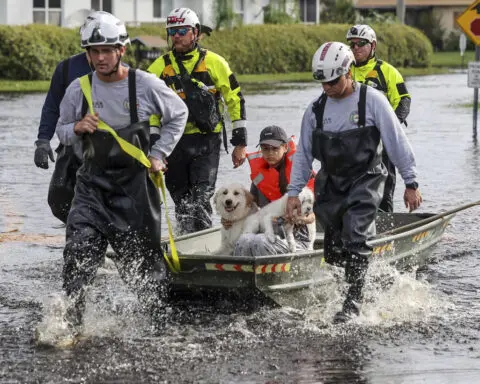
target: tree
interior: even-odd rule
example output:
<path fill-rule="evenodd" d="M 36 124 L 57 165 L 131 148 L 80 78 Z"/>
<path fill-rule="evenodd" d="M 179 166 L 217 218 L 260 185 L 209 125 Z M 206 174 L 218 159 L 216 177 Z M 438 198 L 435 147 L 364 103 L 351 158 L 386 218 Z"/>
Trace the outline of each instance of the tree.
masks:
<path fill-rule="evenodd" d="M 231 28 L 236 16 L 233 10 L 233 0 L 215 0 L 214 3 L 215 30 L 219 30 L 222 27 Z"/>
<path fill-rule="evenodd" d="M 339 23 L 354 24 L 356 21 L 356 15 L 355 8 L 353 4 L 352 0 L 322 0 L 322 9 L 320 17 L 322 23 Z"/>
<path fill-rule="evenodd" d="M 291 24 L 298 22 L 298 9 L 291 9 L 290 14 L 287 9 L 287 0 L 271 0 L 269 4 L 263 7 L 264 13 L 264 24 Z"/>

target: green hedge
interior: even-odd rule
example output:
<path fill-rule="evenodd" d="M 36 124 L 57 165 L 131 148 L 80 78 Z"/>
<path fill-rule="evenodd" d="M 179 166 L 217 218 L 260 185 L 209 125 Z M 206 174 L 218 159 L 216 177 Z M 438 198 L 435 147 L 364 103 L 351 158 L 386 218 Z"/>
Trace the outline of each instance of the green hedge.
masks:
<path fill-rule="evenodd" d="M 335 24 L 311 25 L 294 24 L 296 25 L 255 25 L 239 27 L 231 30 L 216 31 L 209 37 L 203 39 L 201 45 L 225 57 L 234 72 L 241 74 L 302 72 L 311 70 L 311 59 L 316 49 L 325 41 L 345 41 L 345 35 L 349 25 Z M 0 26 L 0 77 L 13 80 L 42 80 L 49 79 L 57 63 L 68 56 L 80 52 L 78 31 L 59 27 L 43 25 L 31 25 L 27 26 Z M 424 34 L 416 29 L 398 24 L 373 25 L 377 33 L 378 39 L 377 56 L 396 66 L 405 67 L 426 67 L 430 65 L 432 50 L 431 44 Z M 128 28 L 130 36 L 157 34 L 165 38 L 165 30 L 162 26 L 149 25 Z M 135 64 L 132 47 L 127 54 L 126 60 L 130 65 Z M 150 63 L 142 62 L 140 67 L 144 68 Z"/>

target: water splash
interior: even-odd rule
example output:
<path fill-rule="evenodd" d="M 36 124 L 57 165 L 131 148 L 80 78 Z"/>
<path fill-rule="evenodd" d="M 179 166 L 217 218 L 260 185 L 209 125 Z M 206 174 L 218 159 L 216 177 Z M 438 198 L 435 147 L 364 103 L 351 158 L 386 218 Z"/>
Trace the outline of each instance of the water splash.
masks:
<path fill-rule="evenodd" d="M 73 344 L 75 336 L 69 324 L 65 320 L 65 315 L 68 304 L 67 298 L 62 293 L 54 293 L 43 299 L 43 317 L 41 321 L 35 329 L 35 337 L 37 344 L 55 346 L 69 341 Z"/>
<path fill-rule="evenodd" d="M 372 263 L 367 278 L 367 283 L 365 289 L 365 298 L 358 321 L 363 324 L 389 326 L 400 323 L 427 322 L 430 318 L 440 314 L 448 307 L 453 305 L 437 292 L 434 286 L 423 280 L 417 278 L 416 268 L 408 272 L 400 271 L 393 266 L 385 263 Z"/>

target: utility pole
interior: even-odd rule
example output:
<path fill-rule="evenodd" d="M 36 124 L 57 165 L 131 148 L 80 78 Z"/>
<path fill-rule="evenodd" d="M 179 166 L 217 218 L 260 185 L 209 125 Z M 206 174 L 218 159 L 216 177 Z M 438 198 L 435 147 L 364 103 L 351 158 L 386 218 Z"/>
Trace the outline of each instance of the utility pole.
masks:
<path fill-rule="evenodd" d="M 61 0 L 60 9 L 61 7 L 61 14 L 60 25 L 61 27 L 65 27 L 65 0 Z"/>
<path fill-rule="evenodd" d="M 478 87 L 475 87 L 474 90 L 473 114 L 473 138 L 476 143 L 477 137 L 477 126 L 478 106 Z M 476 44 L 475 49 L 475 61 L 477 64 L 480 60 L 480 46 Z"/>
<path fill-rule="evenodd" d="M 401 24 L 405 24 L 405 0 L 396 0 L 396 15 L 398 20 Z"/>
<path fill-rule="evenodd" d="M 320 0 L 316 0 L 316 18 L 315 22 L 316 24 L 320 24 L 320 17 L 321 7 Z"/>
<path fill-rule="evenodd" d="M 133 9 L 134 17 L 134 25 L 137 26 L 139 25 L 138 20 L 138 1 L 136 0 L 134 0 L 134 11 Z"/>

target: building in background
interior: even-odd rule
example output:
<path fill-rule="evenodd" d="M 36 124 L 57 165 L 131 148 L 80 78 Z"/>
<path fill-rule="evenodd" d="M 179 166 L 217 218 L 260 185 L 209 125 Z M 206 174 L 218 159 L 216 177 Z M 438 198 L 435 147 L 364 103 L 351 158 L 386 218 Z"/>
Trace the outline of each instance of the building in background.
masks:
<path fill-rule="evenodd" d="M 420 27 L 424 21 L 429 18 L 440 23 L 439 27 L 447 33 L 459 28 L 454 20 L 472 3 L 472 0 L 404 0 L 406 9 L 405 20 L 405 24 L 413 26 Z M 360 11 L 373 10 L 380 13 L 388 12 L 395 13 L 396 9 L 397 0 L 354 0 L 355 9 Z"/>
<path fill-rule="evenodd" d="M 0 24 L 15 25 L 24 25 L 34 23 L 50 24 L 68 27 L 78 27 L 91 10 L 102 10 L 112 13 L 130 25 L 136 25 L 142 23 L 153 23 L 164 22 L 169 12 L 175 7 L 188 7 L 194 10 L 199 16 L 201 23 L 215 28 L 215 2 L 224 0 L 0 0 Z M 269 5 L 283 7 L 287 13 L 297 17 L 301 22 L 312 23 L 319 23 L 320 0 L 229 0 L 238 21 L 243 24 L 263 24 L 264 8 Z"/>
<path fill-rule="evenodd" d="M 15 25 L 24 25 L 34 23 L 50 24 L 68 27 L 77 27 L 82 24 L 85 17 L 93 10 L 102 10 L 112 13 L 117 17 L 131 25 L 143 23 L 151 23 L 164 22 L 169 12 L 175 7 L 188 7 L 193 9 L 199 16 L 201 23 L 213 27 L 214 21 L 214 2 L 219 0 L 80 0 L 0 0 L 0 24 Z M 240 22 L 244 24 L 263 24 L 263 7 L 269 4 L 269 0 L 232 0 L 232 7 Z M 310 0 L 301 0 L 305 2 Z"/>

